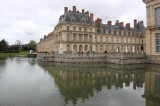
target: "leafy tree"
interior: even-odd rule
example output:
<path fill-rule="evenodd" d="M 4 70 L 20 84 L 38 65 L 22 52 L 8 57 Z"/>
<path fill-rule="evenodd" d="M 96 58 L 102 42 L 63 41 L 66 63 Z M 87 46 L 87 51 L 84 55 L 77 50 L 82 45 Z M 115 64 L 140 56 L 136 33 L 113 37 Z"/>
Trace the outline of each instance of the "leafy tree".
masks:
<path fill-rule="evenodd" d="M 2 52 L 8 51 L 9 47 L 8 43 L 4 40 L 6 39 L 4 39 L 0 41 L 0 51 L 4 51 Z"/>
<path fill-rule="evenodd" d="M 28 42 L 28 47 L 30 50 L 34 50 L 35 52 L 37 45 L 37 44 L 34 40 L 30 40 L 29 44 Z"/>

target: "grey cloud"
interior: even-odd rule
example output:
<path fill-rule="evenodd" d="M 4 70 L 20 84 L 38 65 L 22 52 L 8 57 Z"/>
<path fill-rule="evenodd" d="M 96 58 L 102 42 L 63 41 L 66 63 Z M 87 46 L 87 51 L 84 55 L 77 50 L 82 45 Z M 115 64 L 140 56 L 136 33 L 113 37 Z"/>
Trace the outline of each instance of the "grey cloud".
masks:
<path fill-rule="evenodd" d="M 0 3 L 0 11 L 1 15 L 0 20 L 0 40 L 5 39 L 11 44 L 15 43 L 15 40 L 20 40 L 24 43 L 28 43 L 31 39 L 35 40 L 38 42 L 40 38 L 52 31 L 57 23 L 60 15 L 64 13 L 63 9 L 66 5 L 71 10 L 73 5 L 76 5 L 78 10 L 84 9 L 91 12 L 95 14 L 95 18 L 99 17 L 103 19 L 103 23 L 105 23 L 111 19 L 114 23 L 118 18 L 118 20 L 123 21 L 126 23 L 130 22 L 132 23 L 135 18 L 146 21 L 145 4 L 143 4 L 142 0 L 131 0 L 133 1 L 127 0 L 84 0 L 72 0 L 1 0 Z"/>

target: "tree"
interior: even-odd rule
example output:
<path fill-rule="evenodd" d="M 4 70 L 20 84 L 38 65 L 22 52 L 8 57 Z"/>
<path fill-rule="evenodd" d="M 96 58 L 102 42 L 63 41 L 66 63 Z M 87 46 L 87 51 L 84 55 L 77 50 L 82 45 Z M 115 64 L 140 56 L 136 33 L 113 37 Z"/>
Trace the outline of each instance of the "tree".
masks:
<path fill-rule="evenodd" d="M 8 51 L 9 46 L 7 42 L 6 43 L 5 39 L 4 39 L 0 41 L 0 51 L 1 51 L 5 52 Z"/>
<path fill-rule="evenodd" d="M 28 42 L 28 47 L 30 50 L 34 50 L 35 52 L 37 45 L 37 44 L 34 40 L 30 40 L 29 44 Z"/>

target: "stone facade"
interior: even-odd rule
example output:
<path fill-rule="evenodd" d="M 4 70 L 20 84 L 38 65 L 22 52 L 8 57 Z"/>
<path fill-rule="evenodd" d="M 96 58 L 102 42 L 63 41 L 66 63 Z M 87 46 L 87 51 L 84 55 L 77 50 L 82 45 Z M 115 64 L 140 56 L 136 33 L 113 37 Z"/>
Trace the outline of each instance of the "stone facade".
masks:
<path fill-rule="evenodd" d="M 68 7 L 64 7 L 64 14 L 60 16 L 58 24 L 57 24 L 52 32 L 43 38 L 42 38 L 38 44 L 37 49 L 38 52 L 52 52 L 61 54 L 66 53 L 70 53 L 81 52 L 86 53 L 91 51 L 97 53 L 103 53 L 105 52 L 110 53 L 121 52 L 119 53 L 129 52 L 136 53 L 145 52 L 145 28 L 143 24 L 143 21 L 140 21 L 134 20 L 134 27 L 131 27 L 129 22 L 125 26 L 124 23 L 117 20 L 115 24 L 113 25 L 111 21 L 109 21 L 105 24 L 102 24 L 102 19 L 98 18 L 94 21 L 94 14 L 88 12 L 83 9 L 82 12 L 77 11 L 76 7 L 74 5 L 72 12 L 70 9 L 68 12 Z"/>
<path fill-rule="evenodd" d="M 145 45 L 146 43 L 146 52 L 149 57 L 151 61 L 151 63 L 160 63 L 160 45 L 159 47 L 160 39 L 159 40 L 160 32 L 160 0 L 144 0 L 142 1 L 146 3 L 147 17 L 147 21 L 146 36 Z"/>

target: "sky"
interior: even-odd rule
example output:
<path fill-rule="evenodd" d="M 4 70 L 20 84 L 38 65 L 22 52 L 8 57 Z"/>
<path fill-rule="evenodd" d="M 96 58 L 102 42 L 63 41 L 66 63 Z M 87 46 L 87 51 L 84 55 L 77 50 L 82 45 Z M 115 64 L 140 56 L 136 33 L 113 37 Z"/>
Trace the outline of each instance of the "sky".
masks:
<path fill-rule="evenodd" d="M 15 43 L 16 40 L 20 40 L 23 44 L 29 43 L 30 40 L 34 40 L 39 43 L 39 39 L 51 32 L 57 24 L 59 19 L 59 16 L 63 14 L 64 12 L 64 7 L 67 7 L 72 10 L 72 6 L 76 6 L 78 11 L 82 11 L 80 10 L 85 9 L 85 11 L 89 11 L 89 12 L 94 14 L 94 19 L 99 18 L 101 18 L 103 23 L 106 24 L 108 20 L 109 21 L 111 20 L 113 24 L 114 24 L 116 20 L 119 20 L 120 22 L 124 22 L 124 24 L 129 23 L 133 26 L 133 21 L 134 19 L 138 19 L 139 21 L 143 20 L 144 21 L 144 25 L 146 25 L 146 7 L 142 0 L 0 0 L 0 40 L 5 39 L 10 45 Z"/>

